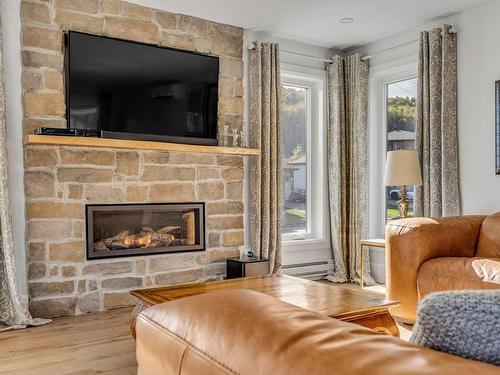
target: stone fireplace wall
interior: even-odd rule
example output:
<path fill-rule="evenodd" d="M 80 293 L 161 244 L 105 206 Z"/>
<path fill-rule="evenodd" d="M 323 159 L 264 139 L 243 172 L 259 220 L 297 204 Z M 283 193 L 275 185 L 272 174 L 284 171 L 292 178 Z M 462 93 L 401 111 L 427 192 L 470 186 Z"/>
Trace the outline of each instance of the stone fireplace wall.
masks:
<path fill-rule="evenodd" d="M 236 156 L 184 153 L 171 153 L 49 146 L 25 146 L 25 179 L 28 255 L 28 278 L 32 312 L 35 316 L 49 317 L 90 312 L 134 304 L 134 300 L 128 292 L 134 288 L 200 281 L 214 278 L 225 273 L 225 259 L 238 255 L 238 247 L 243 244 L 243 157 Z M 31 134 L 37 126 L 65 127 L 63 31 L 74 30 L 216 55 L 220 57 L 219 98 L 219 128 L 223 123 L 241 129 L 243 121 L 243 96 L 242 29 L 187 16 L 147 8 L 116 0 L 22 0 L 23 128 L 25 134 Z M 206 201 L 207 235 L 207 251 L 178 254 L 86 261 L 84 217 L 85 203 L 155 203 L 181 201 Z"/>
<path fill-rule="evenodd" d="M 239 255 L 237 247 L 243 244 L 243 162 L 242 157 L 202 154 L 142 152 L 55 147 L 28 147 L 25 152 L 25 187 L 27 202 L 29 260 L 28 273 L 32 312 L 43 317 L 89 312 L 133 304 L 134 298 L 127 292 L 133 288 L 191 282 L 213 279 L 225 273 L 225 258 Z M 140 203 L 185 202 L 190 201 L 206 201 L 207 251 L 151 256 L 85 261 L 85 203 Z"/>

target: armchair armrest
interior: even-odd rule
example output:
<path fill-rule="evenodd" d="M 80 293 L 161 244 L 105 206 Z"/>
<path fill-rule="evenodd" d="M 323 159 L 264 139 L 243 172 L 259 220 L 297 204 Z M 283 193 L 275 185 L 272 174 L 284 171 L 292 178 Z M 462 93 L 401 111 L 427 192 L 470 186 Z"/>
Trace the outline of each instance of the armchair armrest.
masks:
<path fill-rule="evenodd" d="M 459 216 L 455 217 L 425 218 L 411 218 L 398 220 L 388 223 L 386 227 L 386 264 L 388 297 L 400 301 L 400 305 L 390 310 L 396 316 L 414 322 L 416 314 L 416 308 L 418 301 L 417 278 L 420 267 L 427 260 L 438 257 L 470 257 L 474 256 L 481 225 L 486 216 Z"/>

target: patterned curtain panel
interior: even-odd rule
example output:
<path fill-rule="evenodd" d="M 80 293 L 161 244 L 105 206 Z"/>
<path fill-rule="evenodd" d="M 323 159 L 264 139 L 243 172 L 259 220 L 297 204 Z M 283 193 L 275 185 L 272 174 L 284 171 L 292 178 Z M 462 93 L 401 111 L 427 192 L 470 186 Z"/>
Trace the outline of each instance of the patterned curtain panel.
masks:
<path fill-rule="evenodd" d="M 270 43 L 255 43 L 255 48 L 249 51 L 249 124 L 250 146 L 261 149 L 261 157 L 249 157 L 250 213 L 250 228 L 252 249 L 256 255 L 269 259 L 271 273 L 276 273 L 281 267 L 281 201 L 282 197 L 281 164 L 280 94 L 280 72 L 278 44 Z"/>
<path fill-rule="evenodd" d="M 456 33 L 452 31 L 449 24 L 442 27 L 434 29 L 429 32 L 425 31 L 420 34 L 420 44 L 418 74 L 417 112 L 416 131 L 416 148 L 419 154 L 423 177 L 423 185 L 416 188 L 415 201 L 415 216 L 449 216 L 460 215 L 459 176 L 458 163 L 457 116 L 457 38 Z"/>
<path fill-rule="evenodd" d="M 44 319 L 33 319 L 28 312 L 27 307 L 23 305 L 17 288 L 15 263 L 12 233 L 12 227 L 9 202 L 8 185 L 8 169 L 6 141 L 5 103 L 3 77 L 3 54 L 1 32 L 0 30 L 0 331 L 19 328 L 24 328 L 29 325 L 41 325 L 50 322 Z"/>
<path fill-rule="evenodd" d="M 327 158 L 331 241 L 335 270 L 325 278 L 333 282 L 353 282 L 360 283 L 360 262 L 361 258 L 360 240 L 366 238 L 368 225 L 368 206 L 367 202 L 368 182 L 368 127 L 367 123 L 368 101 L 368 78 L 369 66 L 368 61 L 362 61 L 359 54 L 346 57 L 335 56 L 332 63 L 327 66 L 328 124 L 328 135 Z M 376 284 L 370 273 L 369 257 L 365 256 L 364 284 L 371 285 Z"/>

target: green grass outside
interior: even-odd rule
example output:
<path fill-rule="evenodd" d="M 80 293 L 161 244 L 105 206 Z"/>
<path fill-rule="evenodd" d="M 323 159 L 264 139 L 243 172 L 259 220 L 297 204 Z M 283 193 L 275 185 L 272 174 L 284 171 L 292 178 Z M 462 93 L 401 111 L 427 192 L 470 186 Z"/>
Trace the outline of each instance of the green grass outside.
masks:
<path fill-rule="evenodd" d="M 396 208 L 387 208 L 387 212 L 386 214 L 388 219 L 394 218 L 398 218 L 399 216 L 399 210 Z M 413 217 L 413 209 L 410 208 L 408 211 L 408 217 Z"/>
<path fill-rule="evenodd" d="M 306 219 L 306 211 L 295 208 L 291 208 L 289 209 L 285 209 L 285 212 L 290 215 L 292 215 L 302 219 Z"/>

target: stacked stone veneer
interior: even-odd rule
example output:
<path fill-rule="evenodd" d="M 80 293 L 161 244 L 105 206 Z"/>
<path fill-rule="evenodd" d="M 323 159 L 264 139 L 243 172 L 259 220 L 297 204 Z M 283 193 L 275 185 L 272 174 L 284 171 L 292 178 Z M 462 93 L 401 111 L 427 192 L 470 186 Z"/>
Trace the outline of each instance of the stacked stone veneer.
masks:
<path fill-rule="evenodd" d="M 27 223 L 29 291 L 32 311 L 35 316 L 47 317 L 95 311 L 134 304 L 134 300 L 128 292 L 134 288 L 200 281 L 212 279 L 225 272 L 225 258 L 237 255 L 239 246 L 243 244 L 243 157 L 222 155 L 43 146 L 25 146 L 25 184 Z M 228 123 L 232 127 L 242 128 L 243 96 L 242 29 L 187 16 L 155 10 L 116 0 L 22 0 L 23 130 L 28 135 L 39 126 L 66 127 L 63 61 L 63 31 L 73 30 L 166 46 L 220 56 L 219 99 L 219 125 Z M 206 233 L 207 251 L 188 253 L 87 261 L 85 254 L 85 203 L 159 203 L 180 201 L 206 201 L 207 228 Z"/>

